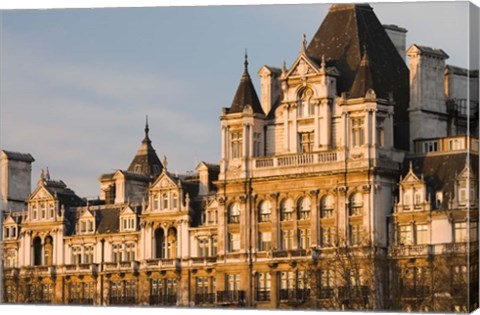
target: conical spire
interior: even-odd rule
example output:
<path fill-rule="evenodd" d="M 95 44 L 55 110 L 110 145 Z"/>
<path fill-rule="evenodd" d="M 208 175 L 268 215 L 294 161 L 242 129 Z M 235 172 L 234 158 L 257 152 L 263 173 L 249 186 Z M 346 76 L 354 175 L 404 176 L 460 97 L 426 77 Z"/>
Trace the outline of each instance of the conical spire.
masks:
<path fill-rule="evenodd" d="M 366 49 L 364 49 L 364 53 L 356 74 L 352 87 L 350 91 L 350 98 L 361 98 L 365 97 L 366 93 L 370 89 L 375 91 L 375 86 L 373 81 L 373 77 L 371 71 L 370 64 Z"/>
<path fill-rule="evenodd" d="M 147 115 L 144 131 L 145 131 L 145 135 L 141 145 L 131 163 L 128 168 L 128 172 L 143 174 L 153 176 L 158 176 L 162 172 L 163 166 L 158 157 L 154 149 L 151 144 L 151 141 L 149 137 L 149 130 L 148 117 Z"/>
<path fill-rule="evenodd" d="M 245 106 L 250 105 L 255 113 L 259 113 L 264 114 L 263 110 L 252 82 L 250 76 L 248 72 L 248 56 L 245 50 L 244 65 L 244 71 L 241 78 L 240 83 L 238 87 L 230 108 L 229 113 L 238 113 L 243 112 Z"/>

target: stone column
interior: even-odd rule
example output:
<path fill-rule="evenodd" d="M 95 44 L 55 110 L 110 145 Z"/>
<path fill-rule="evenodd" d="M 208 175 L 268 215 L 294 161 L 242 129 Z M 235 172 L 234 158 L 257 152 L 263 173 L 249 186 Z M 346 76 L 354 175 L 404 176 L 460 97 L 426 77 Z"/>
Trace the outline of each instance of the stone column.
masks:
<path fill-rule="evenodd" d="M 298 134 L 297 113 L 297 106 L 295 103 L 293 106 L 293 120 L 292 141 L 293 139 L 291 146 L 293 146 L 293 148 L 291 148 L 290 153 L 298 153 Z"/>
<path fill-rule="evenodd" d="M 311 242 L 310 246 L 314 246 L 318 245 L 318 238 L 319 232 L 318 234 L 319 224 L 319 209 L 318 205 L 319 201 L 318 199 L 319 191 L 315 190 L 310 192 L 311 198 L 312 198 L 311 207 L 311 232 L 310 236 L 311 238 Z"/>
<path fill-rule="evenodd" d="M 284 106 L 284 146 L 285 152 L 289 152 L 290 151 L 289 140 L 289 106 L 290 105 L 286 104 Z"/>
<path fill-rule="evenodd" d="M 271 246 L 272 250 L 274 248 L 278 249 L 279 248 L 278 243 L 279 239 L 278 238 L 278 232 L 280 228 L 280 224 L 279 224 L 281 216 L 280 217 L 279 208 L 278 194 L 273 193 L 275 194 L 270 194 L 270 197 L 272 201 L 272 208 L 271 221 L 274 226 L 273 225 L 271 236 Z"/>
<path fill-rule="evenodd" d="M 321 106 L 320 102 L 315 102 L 314 107 L 314 151 L 318 150 L 320 143 L 321 145 L 320 136 L 319 120 L 320 110 L 320 106 Z"/>

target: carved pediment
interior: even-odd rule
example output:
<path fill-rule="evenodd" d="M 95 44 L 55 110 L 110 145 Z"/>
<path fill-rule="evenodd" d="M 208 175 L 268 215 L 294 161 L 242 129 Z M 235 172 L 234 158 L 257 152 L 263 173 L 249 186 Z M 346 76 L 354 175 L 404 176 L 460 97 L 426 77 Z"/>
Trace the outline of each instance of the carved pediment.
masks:
<path fill-rule="evenodd" d="M 152 186 L 153 191 L 154 190 L 161 190 L 176 189 L 180 187 L 180 185 L 172 178 L 166 173 L 162 173 Z"/>
<path fill-rule="evenodd" d="M 296 76 L 303 77 L 313 74 L 317 74 L 319 71 L 318 67 L 312 62 L 309 58 L 302 54 L 298 58 L 290 69 L 287 74 L 287 77 L 298 77 Z"/>
<path fill-rule="evenodd" d="M 49 199 L 54 199 L 54 195 L 53 197 L 48 190 L 43 187 L 38 187 L 32 194 L 29 200 L 30 201 L 32 201 L 42 199 L 42 200 Z"/>

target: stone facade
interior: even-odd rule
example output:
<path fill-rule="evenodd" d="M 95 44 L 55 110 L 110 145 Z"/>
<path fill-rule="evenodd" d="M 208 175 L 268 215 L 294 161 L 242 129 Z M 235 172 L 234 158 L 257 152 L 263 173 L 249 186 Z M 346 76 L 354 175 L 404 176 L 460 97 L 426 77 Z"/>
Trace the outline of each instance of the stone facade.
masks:
<path fill-rule="evenodd" d="M 34 159 L 16 159 L 6 153 L 2 155 L 2 194 L 7 197 L 22 192 L 20 209 L 3 206 L 3 303 L 86 304 L 97 305 L 228 306 L 236 307 L 464 311 L 478 306 L 478 282 L 468 280 L 478 278 L 478 130 L 473 124 L 470 136 L 463 127 L 469 118 L 455 105 L 463 97 L 478 105 L 478 91 L 465 96 L 467 80 L 476 74 L 445 65 L 446 53 L 414 44 L 407 52 L 410 58 L 410 84 L 406 75 L 408 68 L 397 51 L 404 43 L 405 30 L 391 26 L 385 28 L 401 33 L 393 44 L 368 5 L 334 5 L 317 34 L 330 34 L 339 41 L 337 20 L 357 15 L 373 23 L 368 36 L 364 25 L 349 26 L 355 43 L 340 57 L 320 43 L 329 39 L 314 37 L 310 46 L 304 37 L 298 59 L 288 68 L 262 67 L 259 72 L 262 90 L 259 99 L 249 76 L 247 55 L 242 76 L 231 106 L 223 109 L 220 119 L 222 138 L 220 164 L 199 163 L 196 174 L 176 175 L 169 172 L 166 158 L 160 161 L 149 139 L 147 122 L 143 141 L 129 168 L 100 176 L 100 200 L 86 200 L 79 197 L 61 181 L 52 180 L 42 173 L 34 192 L 23 193 L 30 183 L 30 164 Z M 402 74 L 394 78 L 379 72 L 382 61 Z M 16 160 L 22 161 L 21 177 L 7 177 Z M 346 72 L 344 54 L 357 66 L 352 73 Z M 397 95 L 405 83 L 410 86 L 410 95 Z M 409 130 L 410 134 L 407 147 L 399 134 Z M 389 90 L 396 79 L 400 82 L 394 91 Z"/>

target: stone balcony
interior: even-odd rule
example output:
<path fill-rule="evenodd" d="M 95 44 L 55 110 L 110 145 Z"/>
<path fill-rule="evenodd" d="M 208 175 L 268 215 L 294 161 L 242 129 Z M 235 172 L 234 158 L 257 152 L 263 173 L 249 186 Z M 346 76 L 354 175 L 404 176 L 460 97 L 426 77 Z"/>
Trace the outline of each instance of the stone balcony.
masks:
<path fill-rule="evenodd" d="M 154 259 L 148 259 L 144 261 L 144 268 L 148 270 L 156 270 L 160 268 L 163 269 L 177 269 L 181 267 L 181 263 L 180 259 L 172 258 L 156 258 Z"/>
<path fill-rule="evenodd" d="M 403 162 L 404 153 L 393 149 L 389 149 L 374 147 L 369 148 L 365 146 L 347 151 L 342 150 L 314 152 L 311 153 L 280 155 L 268 157 L 258 157 L 253 159 L 252 163 L 253 175 L 258 177 L 294 174 L 298 173 L 298 167 L 307 167 L 309 172 L 317 172 L 341 170 L 345 169 L 345 160 L 348 168 L 361 168 L 373 166 L 397 168 L 397 163 Z M 374 162 L 369 162 L 369 158 Z"/>
<path fill-rule="evenodd" d="M 20 269 L 20 275 L 25 277 L 32 276 L 47 277 L 56 275 L 57 271 L 56 266 L 25 266 Z"/>
<path fill-rule="evenodd" d="M 97 274 L 98 270 L 98 264 L 88 264 L 84 263 L 86 264 L 72 264 L 64 265 L 62 269 L 62 273 L 67 274 L 88 274 L 93 275 Z"/>
<path fill-rule="evenodd" d="M 194 266 L 209 266 L 217 262 L 217 257 L 215 256 L 211 257 L 194 257 L 190 258 L 191 265 Z"/>
<path fill-rule="evenodd" d="M 410 257 L 427 256 L 433 254 L 433 247 L 430 245 L 425 245 L 403 245 L 393 246 L 389 248 L 389 255 L 392 257 Z"/>
<path fill-rule="evenodd" d="M 137 261 L 124 261 L 122 262 L 110 262 L 104 263 L 104 270 L 107 271 L 127 272 L 132 271 L 130 272 L 134 272 L 138 271 L 139 267 L 139 262 Z"/>

